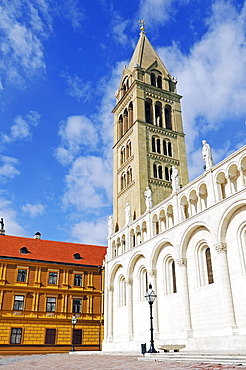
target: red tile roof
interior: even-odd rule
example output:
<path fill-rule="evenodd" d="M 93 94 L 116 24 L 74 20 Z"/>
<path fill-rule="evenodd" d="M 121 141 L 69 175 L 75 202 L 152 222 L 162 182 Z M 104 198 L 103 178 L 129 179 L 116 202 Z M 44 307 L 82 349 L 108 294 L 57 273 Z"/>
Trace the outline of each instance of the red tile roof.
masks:
<path fill-rule="evenodd" d="M 106 252 L 106 248 L 107 247 L 72 243 L 52 241 L 12 236 L 0 235 L 0 258 L 2 257 L 19 258 L 28 260 L 45 261 L 50 262 L 67 263 L 77 265 L 81 265 L 102 266 Z M 28 253 L 26 254 L 20 253 L 20 248 L 27 247 Z M 81 259 L 74 259 L 74 254 L 80 253 Z"/>

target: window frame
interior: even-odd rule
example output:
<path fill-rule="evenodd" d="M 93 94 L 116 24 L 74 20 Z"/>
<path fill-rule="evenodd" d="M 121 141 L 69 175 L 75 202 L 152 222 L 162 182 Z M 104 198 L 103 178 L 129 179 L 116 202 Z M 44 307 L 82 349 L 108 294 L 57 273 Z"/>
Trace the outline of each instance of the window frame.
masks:
<path fill-rule="evenodd" d="M 75 313 L 82 313 L 82 310 L 83 302 L 82 298 L 78 298 L 74 297 L 72 303 L 72 312 Z M 79 305 L 74 303 L 76 302 L 74 301 L 80 301 Z M 79 307 L 79 311 L 78 312 L 77 307 Z M 76 310 L 75 308 L 76 306 Z"/>
<path fill-rule="evenodd" d="M 58 285 L 59 279 L 59 271 L 53 270 L 49 270 L 48 273 L 49 273 L 48 276 L 48 285 Z M 52 281 L 54 277 L 54 275 L 51 279 L 51 274 L 56 274 L 56 277 L 55 282 L 52 282 Z"/>
<path fill-rule="evenodd" d="M 27 278 L 28 270 L 23 268 L 18 268 L 17 273 L 17 277 L 16 281 L 19 283 L 25 283 L 27 282 Z M 25 276 L 25 280 L 22 280 L 22 277 Z M 25 274 L 22 273 L 25 272 Z M 20 276 L 20 280 L 19 278 Z"/>
<path fill-rule="evenodd" d="M 23 330 L 23 328 L 21 328 L 11 327 L 10 335 L 10 339 L 9 343 L 12 344 L 22 344 Z M 20 331 L 20 333 L 16 332 L 17 333 L 13 333 L 14 330 Z M 13 338 L 14 336 L 15 340 L 13 342 Z"/>
<path fill-rule="evenodd" d="M 53 297 L 47 297 L 46 302 L 46 312 L 56 312 L 57 301 L 57 297 L 51 296 Z M 55 301 L 48 301 L 50 300 L 54 299 L 53 300 Z"/>
<path fill-rule="evenodd" d="M 80 272 L 74 272 L 74 287 L 82 287 L 83 285 L 83 274 Z M 81 284 L 77 284 L 75 283 L 77 278 L 75 277 L 77 276 L 81 276 L 80 283 L 81 281 Z"/>
<path fill-rule="evenodd" d="M 16 311 L 24 311 L 25 299 L 25 295 L 23 294 L 14 294 L 13 306 L 13 310 Z M 22 305 L 21 306 L 17 305 L 18 302 L 22 302 Z M 20 299 L 18 300 L 15 298 L 20 297 L 24 298 L 22 300 Z"/>

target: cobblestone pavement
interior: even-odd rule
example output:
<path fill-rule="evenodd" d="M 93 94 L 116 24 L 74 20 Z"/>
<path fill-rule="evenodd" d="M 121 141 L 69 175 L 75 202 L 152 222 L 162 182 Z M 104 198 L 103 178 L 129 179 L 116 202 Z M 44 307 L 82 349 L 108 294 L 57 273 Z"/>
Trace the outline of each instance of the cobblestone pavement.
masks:
<path fill-rule="evenodd" d="M 127 370 L 156 370 L 161 369 L 166 370 L 171 369 L 192 370 L 196 369 L 213 370 L 221 370 L 228 369 L 226 370 L 238 369 L 246 370 L 246 367 L 239 364 L 228 365 L 188 362 L 172 362 L 138 361 L 139 356 L 127 356 L 105 355 L 81 355 L 58 354 L 54 355 L 41 355 L 19 356 L 0 356 L 0 363 L 1 369 L 22 370 L 36 369 L 37 370 L 53 369 L 66 370 L 74 369 L 93 370 L 95 369 L 106 370 L 122 369 Z"/>

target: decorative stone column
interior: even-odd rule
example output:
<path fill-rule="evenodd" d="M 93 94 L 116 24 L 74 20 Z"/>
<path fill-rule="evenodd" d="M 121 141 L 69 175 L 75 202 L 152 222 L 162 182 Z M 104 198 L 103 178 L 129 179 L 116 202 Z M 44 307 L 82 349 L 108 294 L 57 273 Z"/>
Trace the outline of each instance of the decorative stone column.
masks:
<path fill-rule="evenodd" d="M 109 286 L 108 291 L 108 342 L 112 342 L 113 340 L 113 298 L 114 288 L 113 286 Z"/>
<path fill-rule="evenodd" d="M 190 304 L 189 293 L 188 283 L 187 266 L 187 259 L 185 258 L 181 258 L 176 260 L 177 264 L 179 267 L 179 273 L 178 290 L 179 288 L 181 293 L 182 299 L 183 323 L 184 325 L 183 329 L 186 333 L 187 337 L 189 338 L 193 337 L 192 325 L 191 320 Z"/>
<path fill-rule="evenodd" d="M 218 254 L 219 264 L 220 268 L 221 282 L 221 287 L 223 299 L 223 310 L 225 314 L 225 327 L 231 327 L 232 331 L 232 334 L 237 334 L 237 328 L 235 314 L 232 294 L 231 287 L 230 277 L 229 272 L 227 256 L 227 248 L 226 243 L 219 243 L 214 246 Z"/>
<path fill-rule="evenodd" d="M 238 166 L 238 170 L 240 175 L 239 174 L 240 180 L 240 189 L 243 189 L 245 186 L 244 176 L 243 172 L 244 168 L 243 166 Z"/>
<path fill-rule="evenodd" d="M 159 326 L 158 307 L 158 303 L 157 284 L 156 279 L 157 275 L 157 271 L 156 269 L 152 269 L 148 271 L 149 278 L 148 281 L 152 284 L 152 288 L 155 292 L 157 294 L 157 298 L 154 303 L 153 306 L 153 315 L 154 327 L 155 339 L 159 339 Z"/>
<path fill-rule="evenodd" d="M 128 340 L 131 341 L 133 340 L 133 303 L 132 284 L 132 279 L 127 279 L 126 284 L 127 289 L 126 292 L 126 302 L 127 308 L 128 326 Z"/>

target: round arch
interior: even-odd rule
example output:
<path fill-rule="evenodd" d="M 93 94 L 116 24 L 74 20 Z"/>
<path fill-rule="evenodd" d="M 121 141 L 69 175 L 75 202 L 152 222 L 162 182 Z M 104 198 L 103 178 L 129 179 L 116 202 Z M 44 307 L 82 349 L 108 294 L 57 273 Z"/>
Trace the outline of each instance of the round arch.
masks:
<path fill-rule="evenodd" d="M 192 236 L 197 231 L 201 230 L 205 230 L 209 232 L 210 233 L 212 233 L 210 229 L 206 223 L 202 222 L 198 222 L 188 227 L 188 228 L 184 233 L 181 239 L 180 244 L 180 249 L 178 255 L 180 256 L 177 258 L 186 258 L 186 255 L 189 242 Z"/>
<path fill-rule="evenodd" d="M 131 278 L 132 277 L 134 268 L 136 264 L 139 259 L 144 258 L 146 261 L 145 255 L 141 252 L 136 252 L 131 258 L 128 265 L 127 272 L 127 278 Z M 146 267 L 147 269 L 147 266 Z"/>
<path fill-rule="evenodd" d="M 116 262 L 113 266 L 109 274 L 109 286 L 113 285 L 114 280 L 117 272 L 120 268 L 123 268 L 122 264 L 118 262 Z"/>
<path fill-rule="evenodd" d="M 220 242 L 226 242 L 226 231 L 228 227 L 228 225 L 232 217 L 240 210 L 246 209 L 246 199 L 242 199 L 228 207 L 226 211 L 223 214 L 223 216 L 220 221 L 218 231 L 218 237 Z"/>

